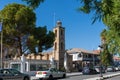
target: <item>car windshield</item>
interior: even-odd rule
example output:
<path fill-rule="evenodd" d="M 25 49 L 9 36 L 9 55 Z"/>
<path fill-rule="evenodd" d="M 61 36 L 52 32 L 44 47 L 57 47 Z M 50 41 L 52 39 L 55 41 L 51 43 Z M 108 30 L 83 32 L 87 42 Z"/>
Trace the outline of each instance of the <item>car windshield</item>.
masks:
<path fill-rule="evenodd" d="M 20 72 L 14 69 L 9 69 L 10 72 L 14 74 L 20 74 Z"/>
<path fill-rule="evenodd" d="M 95 68 L 101 68 L 99 67 L 104 68 L 103 66 L 102 66 L 95 66 Z"/>
<path fill-rule="evenodd" d="M 82 69 L 89 69 L 89 67 L 85 67 Z"/>
<path fill-rule="evenodd" d="M 96 66 L 94 67 L 99 68 L 101 66 Z"/>
<path fill-rule="evenodd" d="M 44 67 L 40 67 L 36 70 L 39 71 L 45 71 L 50 70 L 48 68 Z"/>

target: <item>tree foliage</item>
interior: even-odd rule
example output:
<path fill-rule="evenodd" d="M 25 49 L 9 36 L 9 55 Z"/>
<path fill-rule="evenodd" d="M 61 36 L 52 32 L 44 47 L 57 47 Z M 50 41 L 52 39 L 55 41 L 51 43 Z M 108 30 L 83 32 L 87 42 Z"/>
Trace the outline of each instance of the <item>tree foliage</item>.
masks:
<path fill-rule="evenodd" d="M 103 46 L 103 50 L 101 54 L 99 55 L 101 55 L 101 59 L 102 65 L 107 66 L 113 65 L 113 61 L 112 57 L 113 57 L 111 53 L 110 53 L 108 49 L 108 45 L 106 43 L 101 46 Z"/>
<path fill-rule="evenodd" d="M 21 1 L 25 1 L 30 7 L 34 9 L 38 7 L 40 4 L 41 3 L 45 1 L 43 0 L 23 0 Z"/>
<path fill-rule="evenodd" d="M 82 7 L 81 5 L 79 9 L 78 7 L 78 10 L 83 12 L 87 14 L 92 13 L 90 12 L 94 13 L 93 19 L 93 23 L 97 20 L 101 20 L 107 16 L 108 15 L 112 14 L 111 8 L 112 10 L 113 6 L 113 0 L 81 0 L 82 4 L 83 3 Z"/>
<path fill-rule="evenodd" d="M 118 53 L 120 53 L 120 7 L 119 3 L 120 5 L 120 0 L 82 0 L 83 5 L 79 8 L 79 10 L 87 14 L 92 13 L 90 12 L 94 13 L 93 18 L 93 23 L 97 20 L 99 20 L 103 22 L 107 27 L 107 28 L 102 31 L 101 34 L 101 40 L 104 46 L 103 48 L 104 48 L 102 59 L 103 64 L 109 65 L 112 59 L 111 55 Z"/>
<path fill-rule="evenodd" d="M 115 30 L 108 30 L 104 29 L 101 34 L 101 40 L 104 40 L 105 43 L 108 44 L 108 49 L 112 54 L 116 54 L 116 53 L 120 52 L 120 43 L 119 45 L 120 39 Z"/>
<path fill-rule="evenodd" d="M 29 34 L 30 34 L 30 33 L 35 26 L 36 17 L 35 14 L 32 9 L 23 5 L 14 3 L 13 4 L 9 4 L 6 6 L 5 7 L 2 11 L 1 9 L 0 16 L 1 14 L 1 18 L 3 21 L 3 26 L 4 38 L 4 42 L 5 44 L 16 48 L 17 49 L 19 49 L 19 55 L 23 54 L 26 51 L 22 51 L 26 49 L 23 49 L 23 45 L 26 45 L 22 43 L 25 42 L 27 37 L 24 37 Z"/>
<path fill-rule="evenodd" d="M 47 30 L 46 26 L 42 27 L 38 27 L 34 29 L 32 35 L 28 37 L 27 46 L 29 47 L 30 51 L 31 52 L 35 53 L 42 52 L 44 50 L 46 50 L 52 47 L 53 46 L 54 38 L 55 40 L 54 36 L 55 37 L 53 32 L 51 31 L 47 31 Z"/>
<path fill-rule="evenodd" d="M 82 0 L 83 5 L 79 8 L 79 10 L 88 14 L 92 12 L 93 13 L 95 13 L 93 17 L 93 24 L 96 20 L 100 20 L 107 26 L 106 30 L 102 30 L 104 31 L 100 34 L 103 35 L 101 39 L 103 39 L 104 36 L 105 42 L 108 44 L 109 48 L 109 52 L 110 50 L 113 54 L 116 53 L 120 53 L 119 49 L 120 47 L 120 26 L 119 28 L 120 24 L 120 13 L 119 15 L 120 11 L 120 0 Z"/>
<path fill-rule="evenodd" d="M 52 47 L 54 40 L 54 33 L 50 31 L 48 31 L 46 27 L 36 27 L 35 24 L 36 20 L 36 16 L 32 9 L 24 5 L 14 3 L 12 4 L 8 4 L 4 9 L 0 11 L 0 21 L 2 21 L 3 25 L 3 32 L 4 36 L 3 37 L 4 49 L 9 51 L 7 52 L 14 55 L 16 54 L 14 53 L 18 53 L 18 56 L 20 56 L 25 53 L 30 53 L 35 52 L 33 53 L 43 52 L 41 51 L 46 50 Z"/>

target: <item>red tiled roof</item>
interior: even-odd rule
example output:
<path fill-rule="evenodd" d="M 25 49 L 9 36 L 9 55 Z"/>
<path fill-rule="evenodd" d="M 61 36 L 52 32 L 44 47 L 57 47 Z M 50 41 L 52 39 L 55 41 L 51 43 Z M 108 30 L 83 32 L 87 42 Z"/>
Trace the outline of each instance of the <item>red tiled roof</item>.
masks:
<path fill-rule="evenodd" d="M 119 60 L 120 62 L 120 57 L 114 56 L 113 59 L 115 60 Z"/>
<path fill-rule="evenodd" d="M 93 50 L 94 53 L 99 55 L 100 54 L 100 50 Z"/>
<path fill-rule="evenodd" d="M 98 55 L 99 53 L 95 51 L 91 51 L 79 48 L 73 48 L 69 50 L 68 49 L 67 53 L 72 54 L 70 53 L 81 52 L 90 54 L 94 54 Z"/>

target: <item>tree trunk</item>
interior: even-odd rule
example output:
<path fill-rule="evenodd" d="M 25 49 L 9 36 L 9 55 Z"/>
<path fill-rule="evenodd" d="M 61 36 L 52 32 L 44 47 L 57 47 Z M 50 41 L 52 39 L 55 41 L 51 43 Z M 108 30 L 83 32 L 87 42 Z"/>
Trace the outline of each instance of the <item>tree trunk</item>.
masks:
<path fill-rule="evenodd" d="M 21 37 L 18 37 L 18 41 L 19 49 L 20 51 L 19 56 L 22 56 L 23 52 L 22 54 L 22 46 L 21 41 Z"/>

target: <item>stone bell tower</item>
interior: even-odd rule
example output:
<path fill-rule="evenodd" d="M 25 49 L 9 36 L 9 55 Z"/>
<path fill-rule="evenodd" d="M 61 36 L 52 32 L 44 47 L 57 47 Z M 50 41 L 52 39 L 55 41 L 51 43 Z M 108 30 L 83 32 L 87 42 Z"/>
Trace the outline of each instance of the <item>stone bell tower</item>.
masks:
<path fill-rule="evenodd" d="M 57 21 L 56 27 L 53 29 L 53 31 L 55 34 L 55 39 L 53 49 L 54 47 L 54 59 L 58 61 L 58 63 L 59 69 L 64 67 L 64 61 L 65 47 L 65 29 L 66 28 L 62 27 L 62 22 L 61 21 Z"/>

